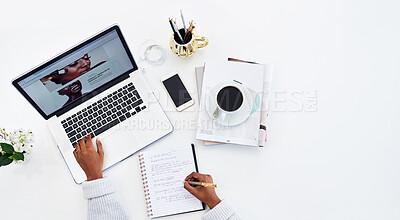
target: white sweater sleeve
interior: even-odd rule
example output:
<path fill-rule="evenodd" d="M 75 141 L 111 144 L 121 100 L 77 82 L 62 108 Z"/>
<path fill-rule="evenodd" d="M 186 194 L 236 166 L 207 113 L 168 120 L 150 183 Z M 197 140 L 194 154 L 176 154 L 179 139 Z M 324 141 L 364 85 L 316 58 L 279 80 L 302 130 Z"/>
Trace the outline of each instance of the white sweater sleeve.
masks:
<path fill-rule="evenodd" d="M 229 203 L 228 201 L 222 200 L 219 204 L 212 209 L 210 210 L 206 213 L 202 215 L 202 220 L 240 220 L 241 218 L 237 215 L 235 211 Z"/>
<path fill-rule="evenodd" d="M 124 209 L 118 201 L 114 193 L 114 189 L 113 189 L 109 180 L 105 178 L 94 180 L 83 183 L 82 186 L 84 193 L 84 198 L 88 200 L 88 220 L 124 220 L 128 219 Z"/>

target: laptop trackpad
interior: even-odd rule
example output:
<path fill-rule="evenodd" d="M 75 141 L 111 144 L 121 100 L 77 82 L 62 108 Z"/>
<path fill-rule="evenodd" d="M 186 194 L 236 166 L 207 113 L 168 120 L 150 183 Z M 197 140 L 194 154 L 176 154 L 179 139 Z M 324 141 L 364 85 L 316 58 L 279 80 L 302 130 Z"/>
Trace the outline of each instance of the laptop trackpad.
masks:
<path fill-rule="evenodd" d="M 107 167 L 113 163 L 117 162 L 123 159 L 129 155 L 135 152 L 138 145 L 136 140 L 133 135 L 132 131 L 128 127 L 124 127 L 126 128 L 121 129 L 105 137 L 100 139 L 102 143 L 105 158 L 103 167 Z"/>

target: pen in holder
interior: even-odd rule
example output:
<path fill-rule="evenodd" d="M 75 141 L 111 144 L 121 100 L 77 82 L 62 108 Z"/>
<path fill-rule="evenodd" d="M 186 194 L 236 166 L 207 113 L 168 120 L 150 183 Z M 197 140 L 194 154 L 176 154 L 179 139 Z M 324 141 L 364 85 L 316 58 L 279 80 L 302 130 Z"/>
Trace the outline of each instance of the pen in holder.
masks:
<path fill-rule="evenodd" d="M 191 32 L 187 32 L 186 41 L 182 41 L 176 33 L 173 34 L 170 39 L 169 44 L 171 51 L 179 57 L 183 58 L 187 58 L 191 56 L 195 53 L 197 49 L 207 46 L 209 41 L 207 37 L 197 36 Z M 186 30 L 183 28 L 178 30 L 181 36 L 185 36 Z M 182 43 L 185 42 L 187 43 Z"/>

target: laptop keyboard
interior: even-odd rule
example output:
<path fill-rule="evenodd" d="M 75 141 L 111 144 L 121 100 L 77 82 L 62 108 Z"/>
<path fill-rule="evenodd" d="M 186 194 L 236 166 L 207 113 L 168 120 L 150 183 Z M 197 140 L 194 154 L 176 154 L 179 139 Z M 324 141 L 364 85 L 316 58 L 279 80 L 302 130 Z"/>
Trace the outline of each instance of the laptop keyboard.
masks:
<path fill-rule="evenodd" d="M 129 84 L 112 93 L 82 110 L 71 116 L 61 122 L 73 146 L 75 146 L 81 138 L 91 134 L 92 138 L 99 135 L 110 128 L 118 124 L 136 114 L 140 112 L 146 108 L 138 92 L 132 83 Z"/>

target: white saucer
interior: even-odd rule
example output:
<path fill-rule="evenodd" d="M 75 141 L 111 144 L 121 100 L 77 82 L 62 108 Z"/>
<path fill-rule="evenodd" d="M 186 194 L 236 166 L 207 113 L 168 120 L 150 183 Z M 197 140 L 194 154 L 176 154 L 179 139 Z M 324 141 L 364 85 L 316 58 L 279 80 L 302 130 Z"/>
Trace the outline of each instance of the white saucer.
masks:
<path fill-rule="evenodd" d="M 209 116 L 218 123 L 225 126 L 234 126 L 243 123 L 251 114 L 252 109 L 253 105 L 253 98 L 248 90 L 248 89 L 243 86 L 241 86 L 244 92 L 245 100 L 244 98 L 244 103 L 242 103 L 242 105 L 236 112 L 227 114 L 225 117 L 217 117 L 215 120 L 213 117 L 213 115 L 217 107 L 216 98 L 217 92 L 218 92 L 220 88 L 226 86 L 226 82 L 213 87 L 206 97 L 206 103 L 205 107 L 207 112 Z"/>

